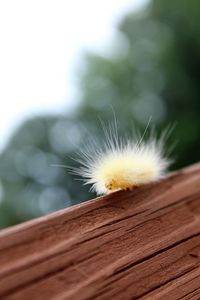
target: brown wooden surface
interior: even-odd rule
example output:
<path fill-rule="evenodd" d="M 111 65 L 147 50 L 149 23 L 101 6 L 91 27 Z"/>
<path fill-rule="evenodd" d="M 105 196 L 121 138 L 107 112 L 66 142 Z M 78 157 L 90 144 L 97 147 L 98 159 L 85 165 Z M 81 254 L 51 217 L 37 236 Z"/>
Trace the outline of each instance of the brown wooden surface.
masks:
<path fill-rule="evenodd" d="M 101 300 L 106 299 L 171 299 L 200 299 L 200 163 L 186 169 L 173 174 L 159 183 L 142 187 L 130 192 L 118 192 L 106 197 L 99 198 L 77 206 L 1 231 L 0 236 L 0 299 L 33 300 L 68 299 L 72 300 L 95 299 Z"/>

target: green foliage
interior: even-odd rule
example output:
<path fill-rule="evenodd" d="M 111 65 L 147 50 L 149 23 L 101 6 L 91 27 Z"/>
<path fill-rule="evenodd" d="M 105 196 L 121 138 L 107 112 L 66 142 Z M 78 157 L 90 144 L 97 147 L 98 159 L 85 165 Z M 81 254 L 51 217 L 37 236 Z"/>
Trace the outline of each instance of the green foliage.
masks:
<path fill-rule="evenodd" d="M 87 188 L 73 178 L 65 169 L 51 166 L 55 164 L 76 165 L 70 156 L 85 143 L 88 136 L 102 137 L 102 131 L 99 127 L 98 115 L 104 120 L 113 121 L 113 115 L 112 106 L 117 116 L 119 131 L 122 135 L 131 132 L 135 125 L 143 130 L 151 115 L 159 133 L 169 124 L 178 123 L 170 138 L 168 146 L 174 141 L 179 140 L 173 154 L 176 161 L 172 168 L 178 168 L 192 163 L 199 160 L 200 104 L 199 98 L 200 94 L 199 84 L 200 76 L 200 2 L 196 0 L 171 1 L 159 0 L 153 0 L 147 8 L 137 14 L 130 14 L 123 19 L 119 26 L 119 31 L 107 57 L 92 53 L 85 55 L 85 67 L 81 74 L 79 83 L 82 94 L 82 100 L 80 105 L 73 115 L 64 117 L 52 116 L 43 116 L 26 121 L 15 133 L 9 144 L 0 158 L 1 163 L 0 174 L 3 190 L 3 201 L 0 207 L 0 225 L 4 227 L 77 203 L 92 197 Z"/>

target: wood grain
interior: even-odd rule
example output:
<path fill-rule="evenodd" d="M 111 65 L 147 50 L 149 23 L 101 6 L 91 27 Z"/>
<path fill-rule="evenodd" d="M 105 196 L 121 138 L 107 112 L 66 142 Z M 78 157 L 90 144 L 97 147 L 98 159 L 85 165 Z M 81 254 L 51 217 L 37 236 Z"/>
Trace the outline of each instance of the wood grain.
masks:
<path fill-rule="evenodd" d="M 0 299 L 13 300 L 44 300 L 48 299 L 61 300 L 72 300 L 143 299 L 200 299 L 200 163 L 172 174 L 161 182 L 139 188 L 133 191 L 119 192 L 84 203 L 17 226 L 0 232 Z"/>

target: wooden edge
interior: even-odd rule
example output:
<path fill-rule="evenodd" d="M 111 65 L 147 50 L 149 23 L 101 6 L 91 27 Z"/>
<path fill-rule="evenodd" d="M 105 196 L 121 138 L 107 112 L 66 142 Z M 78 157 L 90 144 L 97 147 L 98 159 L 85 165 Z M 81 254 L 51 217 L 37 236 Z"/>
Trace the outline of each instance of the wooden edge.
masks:
<path fill-rule="evenodd" d="M 86 201 L 60 210 L 41 217 L 35 218 L 13 226 L 6 228 L 0 229 L 0 238 L 6 235 L 13 234 L 18 231 L 23 229 L 24 227 L 28 228 L 38 224 L 39 223 L 44 223 L 48 220 L 59 218 L 61 216 L 68 214 L 73 214 L 73 212 L 83 208 L 90 207 L 97 203 L 101 205 L 101 201 L 107 200 L 111 197 L 113 202 L 113 197 L 117 198 L 118 194 L 125 193 L 129 193 L 131 192 L 119 191 L 111 194 L 110 195 L 100 196 L 93 199 L 87 200 Z M 180 170 L 169 173 L 166 177 L 156 184 L 158 184 L 163 182 L 178 175 L 178 176 L 182 176 L 184 174 L 188 175 L 191 174 L 199 173 L 200 171 L 200 162 L 184 168 Z M 147 187 L 154 187 L 155 183 L 149 185 L 140 187 L 139 190 L 142 190 Z M 132 191 L 133 194 L 135 194 L 135 191 Z"/>

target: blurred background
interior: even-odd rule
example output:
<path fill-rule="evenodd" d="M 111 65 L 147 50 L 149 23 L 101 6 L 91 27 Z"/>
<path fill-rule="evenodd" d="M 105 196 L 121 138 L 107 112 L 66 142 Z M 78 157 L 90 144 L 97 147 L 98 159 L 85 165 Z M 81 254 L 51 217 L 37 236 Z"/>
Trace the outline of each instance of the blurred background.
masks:
<path fill-rule="evenodd" d="M 178 123 L 168 141 L 168 146 L 179 140 L 172 154 L 175 159 L 172 169 L 177 169 L 195 162 L 199 160 L 200 148 L 200 2 L 196 0 L 169 1 L 163 0 L 86 0 L 82 1 L 46 0 L 1 0 L 0 5 L 0 101 L 1 105 L 0 118 L 0 228 L 6 227 L 95 197 L 88 189 L 75 179 L 63 168 L 52 167 L 53 164 L 76 165 L 70 158 L 83 144 L 87 136 L 102 138 L 102 132 L 99 125 L 99 116 L 105 121 L 113 121 L 112 107 L 116 114 L 119 130 L 122 135 L 130 131 L 134 125 L 143 131 L 151 115 L 158 132 L 162 131 L 168 124 Z"/>

